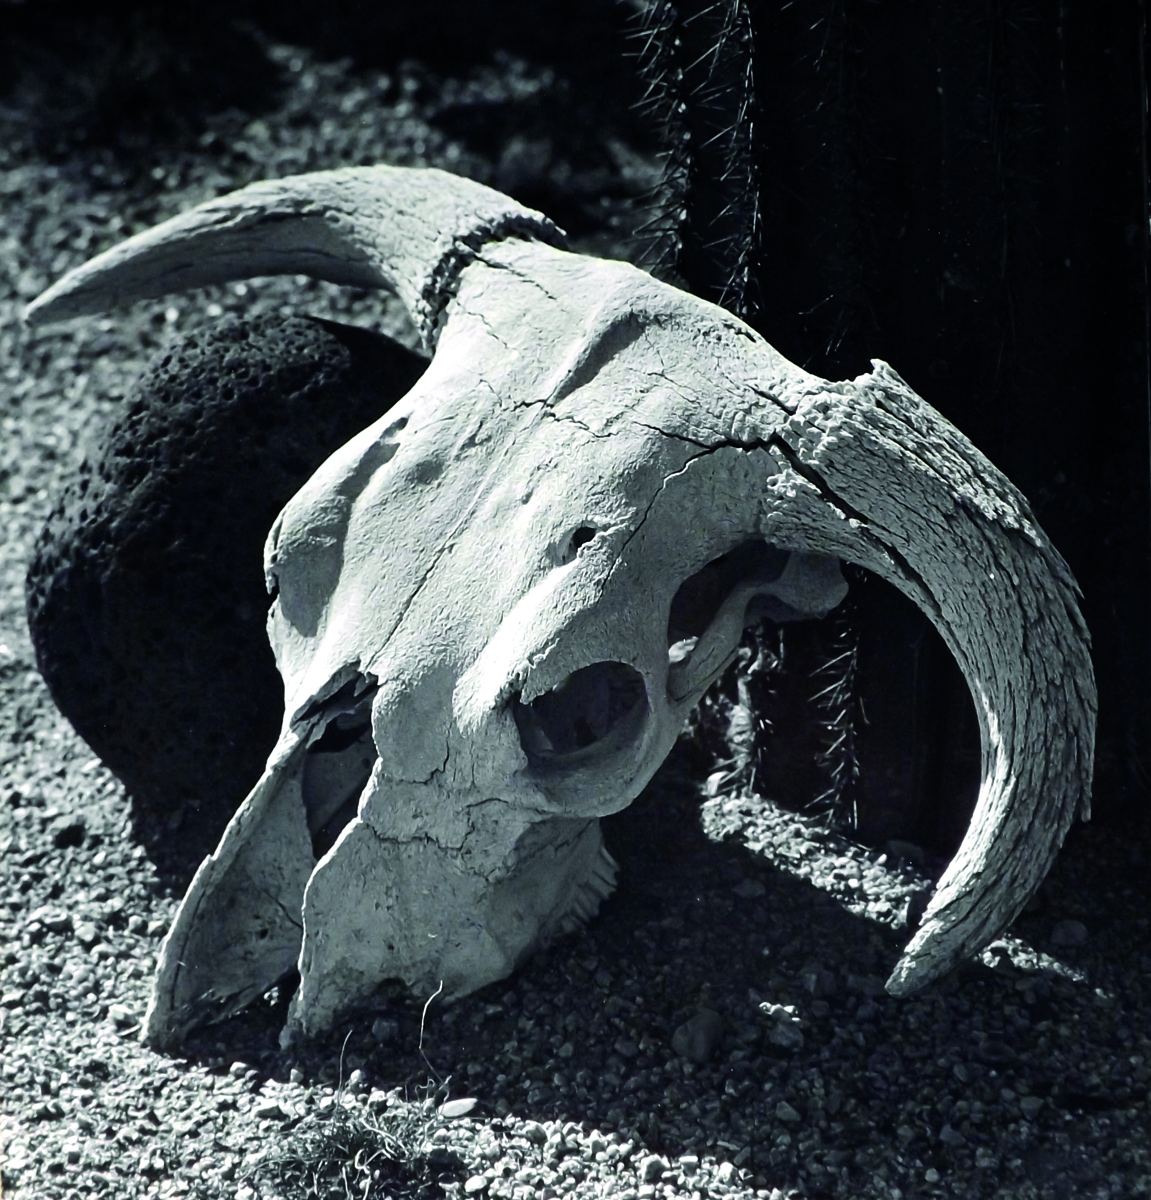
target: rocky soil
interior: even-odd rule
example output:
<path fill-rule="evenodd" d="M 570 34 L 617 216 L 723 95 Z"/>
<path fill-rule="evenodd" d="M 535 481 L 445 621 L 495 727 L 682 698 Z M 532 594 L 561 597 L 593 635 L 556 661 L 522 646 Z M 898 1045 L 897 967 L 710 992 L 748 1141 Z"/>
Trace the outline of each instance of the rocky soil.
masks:
<path fill-rule="evenodd" d="M 11 1197 L 297 1195 L 271 1177 L 266 1162 L 345 1110 L 370 1116 L 383 1130 L 423 1120 L 434 1151 L 410 1186 L 449 1196 L 665 1196 L 1130 1198 L 1151 1195 L 1151 837 L 1143 826 L 1076 827 L 1045 886 L 1013 930 L 965 969 L 908 1001 L 887 998 L 882 984 L 941 864 L 908 844 L 862 848 L 762 799 L 712 797 L 686 744 L 633 807 L 608 823 L 608 841 L 622 865 L 620 890 L 586 931 L 538 956 L 514 978 L 452 1006 L 387 996 L 324 1043 L 283 1053 L 276 1040 L 287 997 L 271 992 L 257 1011 L 193 1037 L 181 1058 L 151 1053 L 136 1038 L 158 947 L 180 897 L 189 863 L 150 861 L 139 840 L 128 797 L 56 712 L 36 671 L 23 619 L 22 584 L 30 544 L 58 488 L 164 337 L 231 311 L 306 311 L 405 333 L 386 299 L 289 279 L 240 284 L 32 333 L 20 325 L 20 308 L 63 271 L 139 228 L 258 177 L 370 161 L 448 166 L 547 207 L 589 252 L 627 254 L 655 168 L 650 148 L 611 94 L 584 90 L 551 67 L 514 57 L 444 75 L 410 62 L 370 70 L 257 38 L 258 74 L 273 81 L 258 107 L 216 106 L 181 124 L 125 126 L 118 135 L 78 141 L 59 120 L 11 99 L 0 111 L 0 509 L 5 537 L 0 553 L 0 1064 L 4 1110 L 3 1189 Z M 475 1099 L 465 1115 L 425 1110 L 424 1099 Z M 377 1180 L 374 1195 L 400 1194 L 400 1177 Z"/>

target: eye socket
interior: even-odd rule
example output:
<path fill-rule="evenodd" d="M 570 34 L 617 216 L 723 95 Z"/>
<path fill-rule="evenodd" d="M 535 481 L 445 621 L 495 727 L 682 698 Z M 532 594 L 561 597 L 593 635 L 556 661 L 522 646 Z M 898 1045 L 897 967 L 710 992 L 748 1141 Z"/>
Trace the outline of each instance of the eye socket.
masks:
<path fill-rule="evenodd" d="M 594 527 L 587 525 L 580 525 L 570 534 L 558 559 L 560 565 L 565 565 L 573 560 L 582 546 L 592 541 L 598 532 Z"/>
<path fill-rule="evenodd" d="M 606 661 L 592 664 L 570 674 L 557 686 L 524 705 L 516 696 L 510 706 L 519 731 L 522 746 L 531 760 L 552 762 L 581 752 L 625 730 L 635 717 L 647 711 L 647 696 L 643 678 L 635 668 L 620 662 Z"/>
<path fill-rule="evenodd" d="M 780 577 L 787 564 L 789 552 L 771 546 L 761 540 L 753 540 L 739 546 L 727 554 L 710 562 L 682 583 L 673 599 L 669 615 L 667 641 L 670 648 L 702 636 L 710 625 L 721 605 L 738 584 L 753 579 L 767 584 Z"/>

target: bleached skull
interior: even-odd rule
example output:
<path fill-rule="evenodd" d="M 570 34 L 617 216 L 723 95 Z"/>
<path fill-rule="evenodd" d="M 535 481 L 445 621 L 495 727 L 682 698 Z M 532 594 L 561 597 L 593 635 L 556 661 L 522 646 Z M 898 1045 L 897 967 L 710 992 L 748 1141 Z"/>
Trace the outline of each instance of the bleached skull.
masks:
<path fill-rule="evenodd" d="M 1086 815 L 1093 742 L 1095 691 L 1074 581 L 1011 484 L 884 364 L 852 382 L 828 383 L 787 362 L 738 318 L 625 264 L 566 253 L 546 219 L 483 187 L 443 173 L 381 167 L 322 173 L 258 185 L 203 206 L 105 254 L 48 290 L 29 315 L 51 320 L 192 286 L 261 274 L 300 273 L 399 293 L 435 357 L 410 395 L 330 458 L 285 508 L 269 536 L 270 634 L 287 695 L 282 734 L 263 775 L 194 879 L 165 944 L 144 1036 L 169 1045 L 195 1023 L 237 1011 L 298 965 L 301 978 L 286 1035 L 318 1033 L 387 979 L 458 997 L 508 974 L 534 948 L 592 915 L 615 881 L 597 819 L 629 804 L 668 753 L 690 709 L 731 660 L 744 626 L 760 618 L 820 618 L 844 597 L 840 560 L 858 563 L 893 583 L 926 611 L 964 670 L 982 724 L 984 781 L 971 829 L 889 984 L 893 992 L 913 991 L 982 947 L 1009 923 L 1043 875 L 1076 812 Z"/>

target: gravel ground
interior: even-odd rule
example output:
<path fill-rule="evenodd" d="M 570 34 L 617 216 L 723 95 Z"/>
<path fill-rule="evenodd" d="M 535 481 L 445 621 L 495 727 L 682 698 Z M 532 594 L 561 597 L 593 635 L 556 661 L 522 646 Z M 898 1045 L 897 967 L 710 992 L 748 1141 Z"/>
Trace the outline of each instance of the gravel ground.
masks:
<path fill-rule="evenodd" d="M 265 48 L 281 87 L 270 109 L 215 112 L 193 135 L 110 146 L 45 146 L 11 110 L 0 110 L 0 512 L 7 535 L 0 553 L 0 921 L 0 1029 L 5 1116 L 3 1187 L 12 1197 L 276 1195 L 260 1163 L 345 1110 L 371 1115 L 384 1126 L 422 1118 L 424 1098 L 475 1098 L 467 1115 L 428 1117 L 439 1189 L 451 1196 L 991 1197 L 1123 1198 L 1151 1195 L 1151 946 L 1147 919 L 1151 839 L 1146 828 L 1075 828 L 1049 879 L 1013 931 L 960 973 L 907 1001 L 889 999 L 881 986 L 941 864 L 906 845 L 861 848 L 761 799 L 710 797 L 687 745 L 677 752 L 637 804 L 607 824 L 608 842 L 622 865 L 620 890 L 589 929 L 538 956 L 514 978 L 450 1007 L 395 998 L 339 1029 L 329 1042 L 283 1053 L 276 1041 L 287 998 L 271 993 L 259 1009 L 192 1039 L 182 1059 L 150 1053 L 136 1041 L 158 947 L 181 895 L 179 872 L 159 871 L 134 838 L 130 801 L 54 708 L 36 672 L 23 619 L 22 585 L 29 546 L 63 477 L 77 465 L 89 433 L 122 399 L 133 375 L 169 334 L 229 311 L 307 311 L 404 333 L 403 320 L 382 298 L 287 279 L 232 286 L 34 333 L 21 328 L 19 309 L 60 273 L 136 229 L 260 176 L 370 161 L 441 165 L 552 202 L 588 251 L 625 253 L 654 164 L 639 142 L 551 72 L 513 59 L 457 79 L 433 78 L 412 63 L 384 75 L 316 61 L 301 49 Z M 601 123 L 597 139 L 556 138 L 539 113 Z M 494 151 L 475 131 L 496 118 L 502 133 Z"/>

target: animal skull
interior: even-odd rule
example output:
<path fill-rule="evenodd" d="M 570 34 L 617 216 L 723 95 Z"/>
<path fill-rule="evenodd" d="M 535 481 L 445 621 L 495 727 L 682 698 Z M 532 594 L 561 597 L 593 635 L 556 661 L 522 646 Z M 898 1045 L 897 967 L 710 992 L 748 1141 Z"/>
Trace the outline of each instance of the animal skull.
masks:
<path fill-rule="evenodd" d="M 616 868 L 601 843 L 598 818 L 627 806 L 665 758 L 691 708 L 732 659 L 744 625 L 760 619 L 820 618 L 846 594 L 839 561 L 857 562 L 896 585 L 929 615 L 964 671 L 982 724 L 983 784 L 971 828 L 887 987 L 896 994 L 914 991 L 980 949 L 1011 921 L 1045 873 L 1074 815 L 1087 815 L 1095 714 L 1094 684 L 1075 583 L 1013 486 L 885 364 L 850 382 L 828 383 L 792 365 L 731 314 L 624 264 L 566 253 L 546 219 L 483 187 L 437 171 L 375 167 L 320 173 L 256 185 L 193 210 L 106 253 L 51 287 L 29 310 L 30 320 L 58 319 L 187 287 L 262 274 L 300 273 L 399 293 L 434 359 L 409 396 L 330 458 L 285 508 L 268 537 L 269 631 L 287 695 L 282 733 L 264 774 L 193 881 L 165 943 L 144 1036 L 155 1045 L 175 1044 L 192 1024 L 235 1013 L 298 964 L 301 979 L 284 1036 L 317 1034 L 386 979 L 458 997 L 506 975 L 534 948 L 591 916 L 612 887 Z"/>

